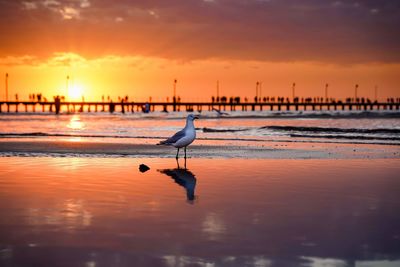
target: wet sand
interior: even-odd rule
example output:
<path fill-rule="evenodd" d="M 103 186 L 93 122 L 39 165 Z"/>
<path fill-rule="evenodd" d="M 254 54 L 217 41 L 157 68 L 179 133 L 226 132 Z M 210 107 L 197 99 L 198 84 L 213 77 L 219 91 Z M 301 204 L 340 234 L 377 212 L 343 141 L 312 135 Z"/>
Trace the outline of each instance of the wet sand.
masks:
<path fill-rule="evenodd" d="M 114 267 L 142 266 L 161 267 L 184 266 L 341 266 L 398 266 L 400 262 L 400 217 L 397 212 L 400 208 L 398 193 L 400 189 L 400 147 L 395 145 L 274 142 L 210 142 L 198 140 L 188 150 L 188 160 L 175 161 L 176 148 L 157 146 L 155 140 L 132 142 L 94 142 L 83 139 L 32 140 L 22 139 L 0 139 L 0 266 L 61 266 Z M 143 163 L 151 168 L 142 174 L 138 166 Z"/>
<path fill-rule="evenodd" d="M 188 158 L 227 158 L 262 159 L 370 159 L 393 158 L 400 158 L 400 146 L 393 145 L 350 144 L 308 143 L 272 142 L 243 143 L 237 142 L 233 143 L 225 142 L 214 142 L 211 144 L 199 141 L 188 148 L 187 152 Z M 176 154 L 176 149 L 172 147 L 160 146 L 154 144 L 90 142 L 85 140 L 73 141 L 59 140 L 55 141 L 33 140 L 29 141 L 23 140 L 19 141 L 0 140 L 0 153 L 4 155 L 33 156 L 43 156 L 51 154 L 55 156 L 101 156 L 128 157 L 148 157 L 173 158 Z M 182 148 L 180 154 L 183 158 L 184 153 Z"/>
<path fill-rule="evenodd" d="M 187 169 L 179 169 L 174 158 L 143 158 L 62 157 L 53 155 L 49 157 L 0 157 L 0 266 L 81 266 L 114 267 L 142 266 L 161 267 L 184 266 L 272 266 L 399 266 L 400 260 L 399 171 L 400 159 L 292 159 L 192 158 L 187 160 Z M 151 169 L 143 174 L 137 168 L 143 162 Z"/>

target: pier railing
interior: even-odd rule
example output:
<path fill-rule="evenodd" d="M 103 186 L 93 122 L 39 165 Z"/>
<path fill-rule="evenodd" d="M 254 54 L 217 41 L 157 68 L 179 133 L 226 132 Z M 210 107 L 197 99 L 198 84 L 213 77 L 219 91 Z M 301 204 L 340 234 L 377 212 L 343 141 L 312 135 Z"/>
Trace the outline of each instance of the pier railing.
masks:
<path fill-rule="evenodd" d="M 302 111 L 311 110 L 315 111 L 330 110 L 400 110 L 400 102 L 344 102 L 339 101 L 329 102 L 246 102 L 242 103 L 202 102 L 61 102 L 11 101 L 0 101 L 0 113 L 9 112 L 52 112 L 56 114 L 66 112 L 72 113 L 75 112 L 119 112 L 123 113 L 130 112 L 151 112 L 156 110 L 168 112 L 171 111 L 179 111 L 200 112 L 206 109 L 210 111 L 214 109 L 222 111 L 259 111 L 266 110 L 275 111 L 304 110 Z"/>

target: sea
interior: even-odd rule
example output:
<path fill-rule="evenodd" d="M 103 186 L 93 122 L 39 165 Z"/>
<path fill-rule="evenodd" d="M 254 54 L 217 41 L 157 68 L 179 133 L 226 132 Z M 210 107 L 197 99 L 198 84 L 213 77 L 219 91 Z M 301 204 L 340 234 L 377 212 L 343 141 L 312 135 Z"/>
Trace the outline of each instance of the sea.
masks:
<path fill-rule="evenodd" d="M 400 113 L 396 111 L 339 111 L 335 112 L 319 111 L 280 112 L 266 111 L 243 111 L 228 112 L 221 115 L 215 111 L 196 113 L 200 118 L 195 124 L 197 131 L 197 142 L 206 141 L 221 144 L 228 142 L 240 145 L 245 143 L 257 146 L 266 142 L 336 143 L 343 143 L 393 145 L 400 145 Z M 74 140 L 94 142 L 143 143 L 147 144 L 156 143 L 160 140 L 168 137 L 184 127 L 187 112 L 154 112 L 145 114 L 140 112 L 123 114 L 119 113 L 95 113 L 83 112 L 81 113 L 65 113 L 58 115 L 51 113 L 16 113 L 0 114 L 0 138 L 10 140 Z"/>

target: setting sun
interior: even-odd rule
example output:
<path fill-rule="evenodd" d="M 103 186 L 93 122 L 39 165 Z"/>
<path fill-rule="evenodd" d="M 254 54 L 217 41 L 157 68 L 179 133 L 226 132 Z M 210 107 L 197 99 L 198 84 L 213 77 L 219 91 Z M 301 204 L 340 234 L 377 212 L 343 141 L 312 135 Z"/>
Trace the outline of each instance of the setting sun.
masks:
<path fill-rule="evenodd" d="M 70 100 L 80 100 L 84 95 L 84 91 L 83 86 L 79 84 L 74 84 L 76 85 L 71 86 L 70 90 L 69 88 L 68 96 Z"/>

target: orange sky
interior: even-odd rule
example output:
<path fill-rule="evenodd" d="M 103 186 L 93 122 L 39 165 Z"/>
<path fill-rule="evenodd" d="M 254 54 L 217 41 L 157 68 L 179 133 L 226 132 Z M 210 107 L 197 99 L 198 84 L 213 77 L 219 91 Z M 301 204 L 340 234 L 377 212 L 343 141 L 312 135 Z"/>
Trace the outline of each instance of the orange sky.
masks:
<path fill-rule="evenodd" d="M 5 99 L 5 73 L 9 74 L 9 100 L 17 93 L 20 99 L 27 99 L 30 93 L 42 93 L 49 99 L 58 94 L 65 95 L 67 90 L 66 77 L 70 77 L 68 86 L 71 99 L 80 99 L 83 94 L 87 100 L 100 100 L 102 95 L 114 98 L 127 95 L 134 100 L 163 100 L 172 94 L 173 79 L 177 79 L 177 93 L 185 100 L 207 100 L 216 93 L 216 81 L 220 80 L 220 95 L 248 97 L 254 97 L 256 81 L 262 82 L 262 95 L 291 96 L 291 84 L 296 81 L 296 96 L 323 96 L 325 83 L 329 83 L 329 96 L 339 98 L 353 95 L 355 83 L 359 84 L 359 96 L 374 98 L 375 86 L 378 86 L 378 96 L 384 99 L 388 96 L 399 97 L 400 67 L 399 37 L 396 31 L 400 16 L 399 5 L 394 1 L 381 1 L 377 4 L 372 4 L 368 1 L 328 1 L 252 0 L 244 1 L 234 0 L 152 1 L 58 0 L 0 1 L 0 33 L 3 37 L 0 46 L 0 71 L 3 80 L 0 93 L 0 98 Z"/>
<path fill-rule="evenodd" d="M 115 99 L 119 96 L 127 95 L 134 100 L 147 100 L 151 95 L 153 100 L 164 100 L 173 94 L 173 80 L 177 78 L 177 94 L 183 99 L 199 101 L 208 100 L 212 94 L 216 95 L 216 81 L 219 80 L 220 90 L 220 95 L 228 95 L 253 97 L 255 93 L 256 81 L 262 81 L 262 95 L 280 95 L 289 96 L 292 92 L 291 88 L 292 82 L 296 82 L 296 94 L 303 96 L 324 96 L 325 83 L 329 83 L 329 96 L 338 98 L 353 94 L 354 84 L 359 83 L 358 94 L 374 98 L 375 85 L 378 85 L 378 96 L 399 95 L 396 85 L 399 79 L 400 64 L 372 64 L 350 65 L 346 66 L 304 62 L 273 63 L 269 62 L 208 60 L 185 62 L 156 58 L 130 57 L 123 58 L 115 57 L 109 57 L 87 60 L 74 54 L 68 54 L 57 56 L 45 64 L 34 66 L 24 64 L 17 66 L 1 66 L 2 73 L 9 72 L 9 97 L 17 93 L 22 98 L 27 98 L 29 93 L 36 93 L 43 92 L 50 100 L 53 95 L 66 95 L 67 88 L 67 75 L 71 76 L 68 85 L 71 99 L 81 99 L 81 94 L 85 95 L 85 99 L 101 99 L 101 95 L 110 96 Z M 66 56 L 72 59 L 70 66 L 65 66 L 61 63 L 57 63 L 57 58 Z M 76 88 L 81 91 L 75 93 Z M 4 97 L 4 89 L 1 96 Z"/>

